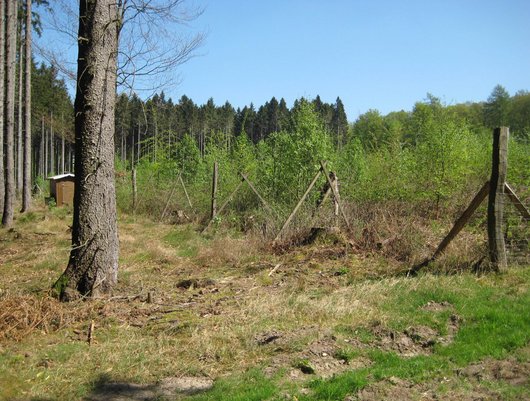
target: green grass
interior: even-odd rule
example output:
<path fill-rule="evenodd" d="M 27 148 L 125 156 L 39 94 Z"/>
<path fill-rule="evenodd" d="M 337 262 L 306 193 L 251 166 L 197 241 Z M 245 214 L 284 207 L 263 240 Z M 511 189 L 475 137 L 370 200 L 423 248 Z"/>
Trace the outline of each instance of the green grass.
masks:
<path fill-rule="evenodd" d="M 257 369 L 253 369 L 240 376 L 218 381 L 210 391 L 190 398 L 196 401 L 206 401 L 210 400 L 215 401 L 220 400 L 243 401 L 261 401 L 269 399 L 277 395 L 279 391 L 278 387 L 272 380 L 267 378 Z"/>
<path fill-rule="evenodd" d="M 40 327 L 32 329 L 15 341 L 0 342 L 0 400 L 29 399 L 77 400 L 90 395 L 100 380 L 116 381 L 151 385 L 164 378 L 176 376 L 210 376 L 216 380 L 212 390 L 192 396 L 178 396 L 177 400 L 283 400 L 295 396 L 299 401 L 340 400 L 380 381 L 387 383 L 395 378 L 420 386 L 438 386 L 437 397 L 457 390 L 473 392 L 479 385 L 508 400 L 529 398 L 530 389 L 498 381 L 474 383 L 458 376 L 456 371 L 488 358 L 530 361 L 530 266 L 509 269 L 506 273 L 477 276 L 468 272 L 451 275 L 425 273 L 413 278 L 392 275 L 389 271 L 392 262 L 379 256 L 364 259 L 357 256 L 338 261 L 311 255 L 315 248 L 298 248 L 291 253 L 277 254 L 255 248 L 252 241 L 218 234 L 209 238 L 201 236 L 193 226 L 169 226 L 126 216 L 120 223 L 122 248 L 119 285 L 111 300 L 56 305 L 46 314 L 60 313 L 74 320 L 59 329 L 46 332 Z M 58 276 L 68 257 L 69 235 L 64 214 L 46 209 L 16 222 L 15 231 L 0 230 L 0 270 L 5 284 L 0 289 L 0 300 L 19 295 L 38 300 Z M 411 327 L 428 326 L 443 336 L 449 335 L 448 324 L 453 314 L 458 317 L 458 329 L 449 345 L 436 344 L 428 354 L 406 357 L 378 346 L 377 327 L 399 333 Z M 309 374 L 292 381 L 290 375 L 309 363 L 319 373 L 319 365 L 309 352 L 314 343 L 333 346 L 328 353 L 351 364 L 353 368 L 326 379 Z M 185 290 L 176 287 L 177 283 L 191 277 L 212 279 L 214 284 Z M 279 332 L 280 340 L 262 345 L 256 339 L 269 332 Z M 86 333 L 93 319 L 96 325 L 95 341 L 90 347 L 86 341 Z M 436 310 L 426 310 L 423 306 L 432 301 L 448 305 Z M 153 292 L 155 303 L 145 302 L 148 290 Z M 277 262 L 282 265 L 273 275 L 268 274 Z M 40 311 L 20 308 L 20 315 Z M 451 385 L 439 380 L 445 377 L 451 378 Z M 17 309 L 17 297 L 9 308 Z M 127 298 L 140 293 L 141 298 Z"/>
<path fill-rule="evenodd" d="M 182 227 L 177 227 L 166 235 L 163 238 L 165 243 L 175 248 L 177 251 L 178 256 L 192 258 L 197 256 L 199 248 L 204 241 L 204 239 L 190 226 L 186 226 Z"/>
<path fill-rule="evenodd" d="M 451 277 L 426 276 L 402 282 L 392 290 L 383 306 L 394 318 L 388 326 L 399 330 L 417 324 L 440 327 L 442 321 L 446 322 L 451 311 L 428 312 L 420 310 L 428 301 L 449 302 L 462 321 L 458 332 L 453 342 L 446 346 L 436 344 L 433 354 L 404 358 L 393 352 L 387 352 L 377 349 L 339 351 L 339 358 L 348 360 L 359 355 L 367 356 L 373 363 L 370 367 L 344 373 L 327 380 L 319 379 L 309 382 L 311 394 L 296 394 L 299 401 L 328 400 L 341 400 L 349 394 L 353 394 L 370 383 L 393 377 L 416 382 L 425 382 L 438 377 L 449 376 L 456 369 L 488 357 L 496 359 L 506 358 L 530 342 L 530 295 L 529 291 L 530 269 L 525 268 L 502 275 L 492 275 L 482 279 L 468 274 Z M 261 392 L 252 393 L 247 386 L 230 386 L 229 383 L 244 381 L 244 376 L 239 379 L 233 378 L 220 382 L 217 388 L 230 389 L 228 393 L 217 390 L 196 399 L 234 400 L 239 399 L 264 399 Z M 497 383 L 493 385 L 508 399 L 516 399 L 523 394 L 528 395 L 528 389 L 518 388 Z M 335 329 L 340 334 L 354 335 L 367 342 L 373 339 L 370 332 L 363 328 L 354 329 L 339 326 Z M 267 397 L 278 397 L 282 389 L 266 380 L 266 388 L 273 393 Z"/>

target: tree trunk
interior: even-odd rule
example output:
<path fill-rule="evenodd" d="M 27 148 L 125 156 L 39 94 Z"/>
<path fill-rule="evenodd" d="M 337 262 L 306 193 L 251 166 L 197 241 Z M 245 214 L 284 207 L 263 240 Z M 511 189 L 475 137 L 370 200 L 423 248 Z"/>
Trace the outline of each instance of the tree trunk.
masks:
<path fill-rule="evenodd" d="M 46 139 L 44 125 L 44 117 L 42 117 L 41 122 L 41 134 L 40 155 L 40 163 L 41 169 L 40 176 L 44 178 L 45 176 L 46 178 Z"/>
<path fill-rule="evenodd" d="M 140 125 L 138 125 L 138 131 L 137 148 L 137 163 L 139 163 L 141 154 L 141 136 Z"/>
<path fill-rule="evenodd" d="M 50 166 L 49 159 L 50 154 L 49 150 L 50 146 L 49 145 L 50 141 L 48 137 L 48 132 L 44 124 L 44 115 L 42 118 L 42 132 L 44 136 L 44 178 L 47 178 L 49 174 L 50 170 Z"/>
<path fill-rule="evenodd" d="M 24 112 L 24 149 L 23 172 L 22 208 L 21 212 L 25 212 L 29 210 L 31 201 L 31 167 L 32 163 L 31 158 L 32 151 L 31 136 L 31 59 L 32 39 L 31 35 L 32 31 L 31 10 L 31 0 L 26 0 L 25 44 L 25 71 L 24 84 L 25 88 L 24 92 L 25 96 L 24 100 L 25 104 Z"/>
<path fill-rule="evenodd" d="M 6 136 L 5 141 L 6 145 L 5 170 L 5 196 L 2 223 L 4 227 L 12 226 L 14 214 L 15 180 L 14 146 L 15 92 L 15 84 L 16 76 L 15 72 L 16 60 L 17 4 L 16 0 L 6 0 L 6 21 L 7 25 L 6 36 L 6 89 L 5 110 Z"/>
<path fill-rule="evenodd" d="M 5 84 L 5 51 L 4 53 L 5 45 L 5 6 L 3 0 L 0 5 L 0 86 L 3 88 L 0 91 L 0 211 L 3 211 L 4 207 L 5 189 L 5 181 L 4 162 L 3 164 L 4 156 L 4 102 L 5 98 L 3 89 Z"/>
<path fill-rule="evenodd" d="M 72 166 L 72 146 L 69 142 L 67 145 L 67 157 L 68 161 L 67 166 L 67 172 L 69 172 L 73 171 Z"/>
<path fill-rule="evenodd" d="M 21 195 L 23 178 L 22 176 L 23 172 L 23 105 L 23 89 L 23 50 L 22 29 L 22 22 L 19 25 L 19 59 L 18 66 L 19 64 L 18 73 L 18 104 L 17 127 L 17 157 L 16 182 L 17 198 Z"/>
<path fill-rule="evenodd" d="M 64 133 L 61 137 L 61 164 L 60 173 L 63 174 L 65 173 L 65 142 Z"/>
<path fill-rule="evenodd" d="M 116 2 L 112 0 L 85 0 L 80 2 L 79 43 L 77 85 L 75 104 L 75 176 L 74 215 L 72 234 L 72 250 L 67 268 L 54 286 L 59 292 L 61 300 L 77 299 L 80 295 L 94 297 L 110 292 L 117 281 L 119 243 L 118 241 L 114 173 L 114 146 L 116 82 L 117 32 L 117 15 Z"/>
<path fill-rule="evenodd" d="M 53 113 L 50 113 L 50 158 L 49 156 L 50 164 L 50 172 L 51 176 L 56 174 L 55 153 L 55 135 L 53 126 L 54 122 L 53 117 Z"/>
<path fill-rule="evenodd" d="M 39 167 L 38 176 L 43 177 L 44 177 L 44 137 L 42 133 L 42 131 L 40 136 L 39 155 Z"/>

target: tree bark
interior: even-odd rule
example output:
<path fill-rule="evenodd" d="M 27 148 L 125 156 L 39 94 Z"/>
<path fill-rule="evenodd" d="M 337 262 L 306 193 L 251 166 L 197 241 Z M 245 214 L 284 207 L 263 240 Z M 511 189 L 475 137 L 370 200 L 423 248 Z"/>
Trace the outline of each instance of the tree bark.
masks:
<path fill-rule="evenodd" d="M 18 66 L 19 64 L 18 73 L 18 104 L 17 127 L 17 157 L 16 182 L 17 197 L 18 199 L 22 192 L 23 176 L 23 89 L 23 64 L 24 66 L 23 57 L 23 45 L 24 43 L 22 39 L 22 21 L 19 25 L 19 59 Z"/>
<path fill-rule="evenodd" d="M 75 177 L 74 218 L 72 232 L 72 248 L 68 265 L 65 271 L 54 286 L 59 293 L 61 299 L 67 301 L 83 296 L 96 297 L 111 291 L 117 280 L 119 245 L 117 227 L 114 173 L 114 150 L 116 71 L 116 64 L 118 37 L 116 1 L 112 0 L 85 0 L 80 2 L 79 43 L 77 82 L 77 90 L 75 102 Z"/>
<path fill-rule="evenodd" d="M 44 140 L 44 178 L 47 178 L 49 174 L 49 134 L 47 129 L 46 131 L 44 117 L 43 115 L 42 120 L 42 131 L 45 139 Z"/>
<path fill-rule="evenodd" d="M 3 211 L 4 207 L 5 189 L 4 162 L 3 164 L 4 156 L 4 102 L 5 98 L 3 89 L 0 92 L 0 211 Z M 0 4 L 0 83 L 2 88 L 4 88 L 5 82 L 5 51 L 4 53 L 5 45 L 5 4 L 2 0 Z"/>
<path fill-rule="evenodd" d="M 63 174 L 65 173 L 65 140 L 64 133 L 61 137 L 61 164 L 60 173 Z"/>
<path fill-rule="evenodd" d="M 58 172 L 56 172 L 55 155 L 55 135 L 53 126 L 54 122 L 53 118 L 53 114 L 54 113 L 50 112 L 50 159 L 49 157 L 50 163 L 50 175 L 54 175 Z"/>
<path fill-rule="evenodd" d="M 46 176 L 46 139 L 44 125 L 44 117 L 42 117 L 41 120 L 41 132 L 40 153 L 40 168 L 41 166 L 40 174 L 41 178 Z"/>
<path fill-rule="evenodd" d="M 31 0 L 26 0 L 25 44 L 25 54 L 24 99 L 25 104 L 24 113 L 24 149 L 23 172 L 22 208 L 21 212 L 25 212 L 30 209 L 31 199 L 31 167 L 32 163 L 31 158 L 32 153 L 31 134 L 31 66 L 32 32 L 31 9 Z"/>
<path fill-rule="evenodd" d="M 5 191 L 4 206 L 2 220 L 2 226 L 7 227 L 12 226 L 14 214 L 15 180 L 14 146 L 15 94 L 15 84 L 16 76 L 15 72 L 16 60 L 17 4 L 16 0 L 6 0 L 6 22 L 7 26 L 6 33 L 6 79 L 5 118 L 6 128 L 5 132 L 6 136 L 5 141 L 6 145 L 5 168 Z"/>

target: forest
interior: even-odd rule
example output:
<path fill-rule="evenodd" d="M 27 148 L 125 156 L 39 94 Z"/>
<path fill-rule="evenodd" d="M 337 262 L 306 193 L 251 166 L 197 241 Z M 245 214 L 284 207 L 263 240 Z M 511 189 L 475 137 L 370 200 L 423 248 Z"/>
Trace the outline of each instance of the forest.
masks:
<path fill-rule="evenodd" d="M 411 111 L 397 111 L 382 115 L 376 110 L 369 110 L 350 123 L 339 96 L 333 104 L 323 102 L 318 95 L 315 99 L 297 99 L 290 109 L 283 98 L 274 98 L 259 107 L 252 104 L 236 109 L 227 102 L 218 107 L 212 98 L 206 104 L 198 105 L 184 95 L 176 103 L 162 92 L 145 101 L 134 95 L 119 94 L 116 103 L 116 125 L 114 137 L 117 171 L 118 205 L 123 211 L 132 211 L 130 173 L 133 166 L 137 171 L 141 201 L 134 211 L 157 218 L 162 213 L 167 197 L 180 174 L 189 188 L 194 206 L 195 219 L 202 219 L 210 213 L 210 192 L 213 164 L 218 161 L 220 170 L 219 198 L 228 197 L 239 181 L 239 171 L 247 174 L 263 196 L 283 211 L 293 206 L 303 193 L 319 166 L 320 160 L 325 160 L 340 179 L 341 194 L 345 199 L 360 202 L 408 202 L 436 215 L 462 206 L 461 194 L 471 193 L 490 172 L 491 130 L 497 126 L 510 126 L 509 181 L 526 193 L 530 179 L 528 175 L 530 122 L 530 93 L 522 90 L 511 96 L 501 85 L 492 89 L 490 97 L 483 102 L 447 105 L 432 94 L 414 104 Z M 37 99 L 53 98 L 53 107 L 34 102 L 34 147 L 35 173 L 40 177 L 72 170 L 72 137 L 73 123 L 63 117 L 72 115 L 72 107 L 63 81 L 54 78 L 53 68 L 42 66 L 35 71 L 36 91 L 44 83 L 49 84 L 52 92 L 47 96 L 36 96 Z M 260 205 L 250 192 L 235 204 L 239 214 L 255 214 Z M 60 169 L 62 150 L 66 146 L 65 166 Z M 48 160 L 45 174 L 40 173 L 44 167 L 47 153 L 55 155 Z M 171 206 L 185 208 L 186 201 Z"/>
<path fill-rule="evenodd" d="M 246 401 L 387 400 L 518 400 L 530 397 L 530 214 L 530 93 L 526 88 L 511 94 L 500 83 L 480 102 L 448 103 L 430 92 L 406 109 L 383 114 L 374 108 L 349 117 L 339 92 L 333 103 L 302 96 L 289 105 L 281 93 L 261 105 L 232 106 L 229 99 L 218 105 L 212 97 L 203 105 L 184 95 L 175 101 L 162 90 L 144 97 L 126 79 L 161 69 L 167 72 L 188 60 L 204 37 L 192 36 L 177 45 L 175 55 L 152 45 L 160 26 L 171 20 L 181 27 L 202 15 L 202 9 L 182 12 L 184 1 L 79 1 L 74 36 L 78 49 L 74 99 L 64 79 L 67 68 L 43 49 L 33 47 L 32 34 L 41 34 L 40 7 L 48 2 L 7 0 L 0 5 L 0 211 L 0 401 L 242 400 Z M 61 205 L 51 177 L 73 172 L 73 201 Z M 139 36 L 135 28 L 152 26 Z"/>

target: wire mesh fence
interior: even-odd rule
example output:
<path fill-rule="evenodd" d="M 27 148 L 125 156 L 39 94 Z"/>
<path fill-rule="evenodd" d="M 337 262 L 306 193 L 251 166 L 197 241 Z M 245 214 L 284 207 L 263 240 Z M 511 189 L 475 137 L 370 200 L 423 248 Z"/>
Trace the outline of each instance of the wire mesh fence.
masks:
<path fill-rule="evenodd" d="M 503 218 L 504 228 L 504 236 L 506 251 L 508 265 L 526 265 L 530 264 L 530 222 L 514 204 L 508 195 L 504 194 L 503 198 L 504 208 L 504 214 Z M 522 204 L 526 207 L 530 203 L 527 195 L 526 197 L 521 199 Z"/>

